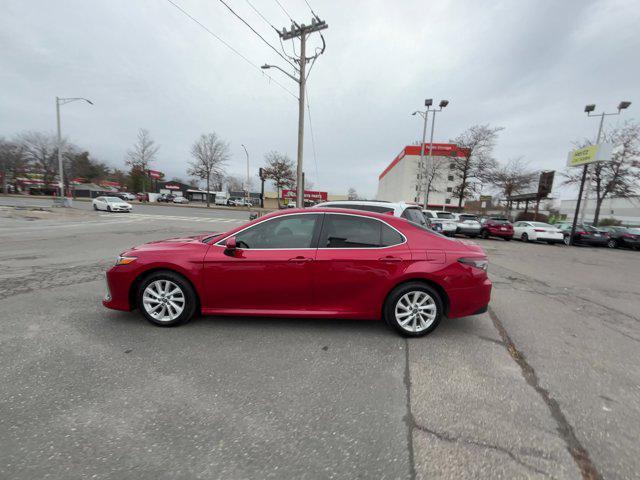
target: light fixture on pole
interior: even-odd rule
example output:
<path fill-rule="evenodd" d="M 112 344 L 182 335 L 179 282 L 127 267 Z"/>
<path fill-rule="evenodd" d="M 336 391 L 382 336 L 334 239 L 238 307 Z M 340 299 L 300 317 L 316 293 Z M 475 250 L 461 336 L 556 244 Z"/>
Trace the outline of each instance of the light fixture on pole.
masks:
<path fill-rule="evenodd" d="M 572 246 L 576 227 L 578 220 L 578 216 L 580 213 L 580 222 L 583 223 L 588 204 L 591 184 L 591 178 L 587 181 L 586 191 L 584 188 L 587 177 L 589 164 L 584 164 L 578 196 L 575 209 L 570 238 L 570 243 Z M 599 127 L 595 143 L 595 146 L 599 144 L 601 139 L 604 120 L 605 116 L 616 115 L 620 115 L 622 110 L 627 109 L 632 103 L 628 101 L 621 101 L 617 108 L 617 112 L 609 113 L 603 112 L 599 114 L 593 114 L 597 105 L 593 104 L 589 104 L 585 106 L 584 111 L 588 117 L 600 117 Z M 585 194 L 583 210 L 580 212 L 583 190 Z"/>
<path fill-rule="evenodd" d="M 65 98 L 56 97 L 56 109 L 57 131 L 57 150 L 59 173 L 59 196 L 61 205 L 65 206 L 64 195 L 64 179 L 62 155 L 62 140 L 60 114 L 60 106 L 69 103 L 76 101 L 84 101 L 91 105 L 94 105 L 92 101 L 86 98 L 81 97 Z"/>
<path fill-rule="evenodd" d="M 424 191 L 423 208 L 428 208 L 428 203 L 431 184 L 431 177 L 433 169 L 433 157 L 432 157 L 435 120 L 436 113 L 439 112 L 449 104 L 449 100 L 441 100 L 437 109 L 435 108 L 431 108 L 433 104 L 433 99 L 425 99 L 425 106 L 427 108 L 423 111 L 416 111 L 411 114 L 415 116 L 417 114 L 422 116 L 424 120 L 422 143 L 421 144 L 420 165 L 420 169 L 424 171 Z M 424 160 L 424 153 L 427 122 L 429 112 L 432 112 L 432 120 L 429 151 L 429 164 L 427 169 Z"/>

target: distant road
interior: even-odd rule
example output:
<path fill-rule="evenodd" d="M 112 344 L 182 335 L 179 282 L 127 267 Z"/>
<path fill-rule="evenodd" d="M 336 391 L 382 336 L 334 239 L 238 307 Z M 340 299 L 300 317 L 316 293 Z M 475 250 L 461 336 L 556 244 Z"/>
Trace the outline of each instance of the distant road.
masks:
<path fill-rule="evenodd" d="M 131 202 L 133 206 L 133 212 L 138 213 L 158 215 L 174 215 L 198 217 L 206 217 L 229 218 L 247 220 L 249 219 L 249 214 L 247 210 L 216 208 L 207 209 L 205 208 L 192 208 L 188 206 L 175 205 L 171 204 L 141 204 L 137 202 Z M 26 205 L 49 206 L 53 204 L 52 199 L 47 197 L 28 196 L 22 197 L 0 195 L 0 205 Z M 83 200 L 78 200 L 73 202 L 73 208 L 85 210 L 90 210 L 92 206 L 91 202 Z"/>

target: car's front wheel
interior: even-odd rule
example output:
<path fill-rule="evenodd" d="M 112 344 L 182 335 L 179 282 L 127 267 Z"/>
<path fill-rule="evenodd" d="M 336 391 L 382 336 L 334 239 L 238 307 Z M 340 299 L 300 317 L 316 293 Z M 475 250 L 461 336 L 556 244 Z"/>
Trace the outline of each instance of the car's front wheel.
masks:
<path fill-rule="evenodd" d="M 524 242 L 528 242 L 529 240 L 528 234 L 527 233 L 523 233 L 521 236 L 521 240 Z"/>
<path fill-rule="evenodd" d="M 488 239 L 490 235 L 489 234 L 488 230 L 483 230 L 481 234 L 481 237 L 484 239 Z"/>
<path fill-rule="evenodd" d="M 612 249 L 618 248 L 618 243 L 616 239 L 610 239 L 609 241 L 608 239 L 607 246 L 610 248 L 614 248 Z"/>
<path fill-rule="evenodd" d="M 93 203 L 93 208 L 96 212 L 98 209 L 98 207 L 94 204 Z"/>
<path fill-rule="evenodd" d="M 158 271 L 145 278 L 138 289 L 137 304 L 144 317 L 153 324 L 166 327 L 175 326 L 185 323 L 191 319 L 195 313 L 197 305 L 196 295 L 191 285 L 182 276 L 170 271 Z"/>
<path fill-rule="evenodd" d="M 439 325 L 443 312 L 443 302 L 438 293 L 428 285 L 418 282 L 411 282 L 396 287 L 390 294 L 386 301 L 383 314 L 385 322 L 403 336 L 412 337 L 424 336 L 432 332 Z"/>
<path fill-rule="evenodd" d="M 571 242 L 570 243 L 570 238 L 567 234 L 567 236 L 564 236 L 563 241 L 563 243 L 567 246 L 569 246 Z"/>

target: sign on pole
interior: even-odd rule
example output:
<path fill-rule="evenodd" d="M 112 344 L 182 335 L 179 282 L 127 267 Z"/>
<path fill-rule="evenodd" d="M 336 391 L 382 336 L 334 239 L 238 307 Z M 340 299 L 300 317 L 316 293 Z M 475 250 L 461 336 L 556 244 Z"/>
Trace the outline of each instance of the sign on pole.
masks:
<path fill-rule="evenodd" d="M 614 146 L 610 143 L 603 143 L 589 146 L 569 152 L 567 160 L 567 166 L 572 167 L 586 165 L 591 163 L 610 160 Z"/>

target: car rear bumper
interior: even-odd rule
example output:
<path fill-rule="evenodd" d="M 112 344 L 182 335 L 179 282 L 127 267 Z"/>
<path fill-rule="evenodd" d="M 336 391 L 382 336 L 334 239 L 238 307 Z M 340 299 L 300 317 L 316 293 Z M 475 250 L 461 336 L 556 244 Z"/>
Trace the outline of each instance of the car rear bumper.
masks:
<path fill-rule="evenodd" d="M 491 297 L 492 284 L 488 277 L 478 285 L 473 287 L 454 289 L 447 291 L 449 299 L 449 305 L 448 318 L 455 318 L 462 317 L 485 312 Z"/>
<path fill-rule="evenodd" d="M 508 231 L 510 230 L 505 231 L 497 230 L 488 230 L 490 236 L 501 237 L 513 237 L 513 231 Z"/>

